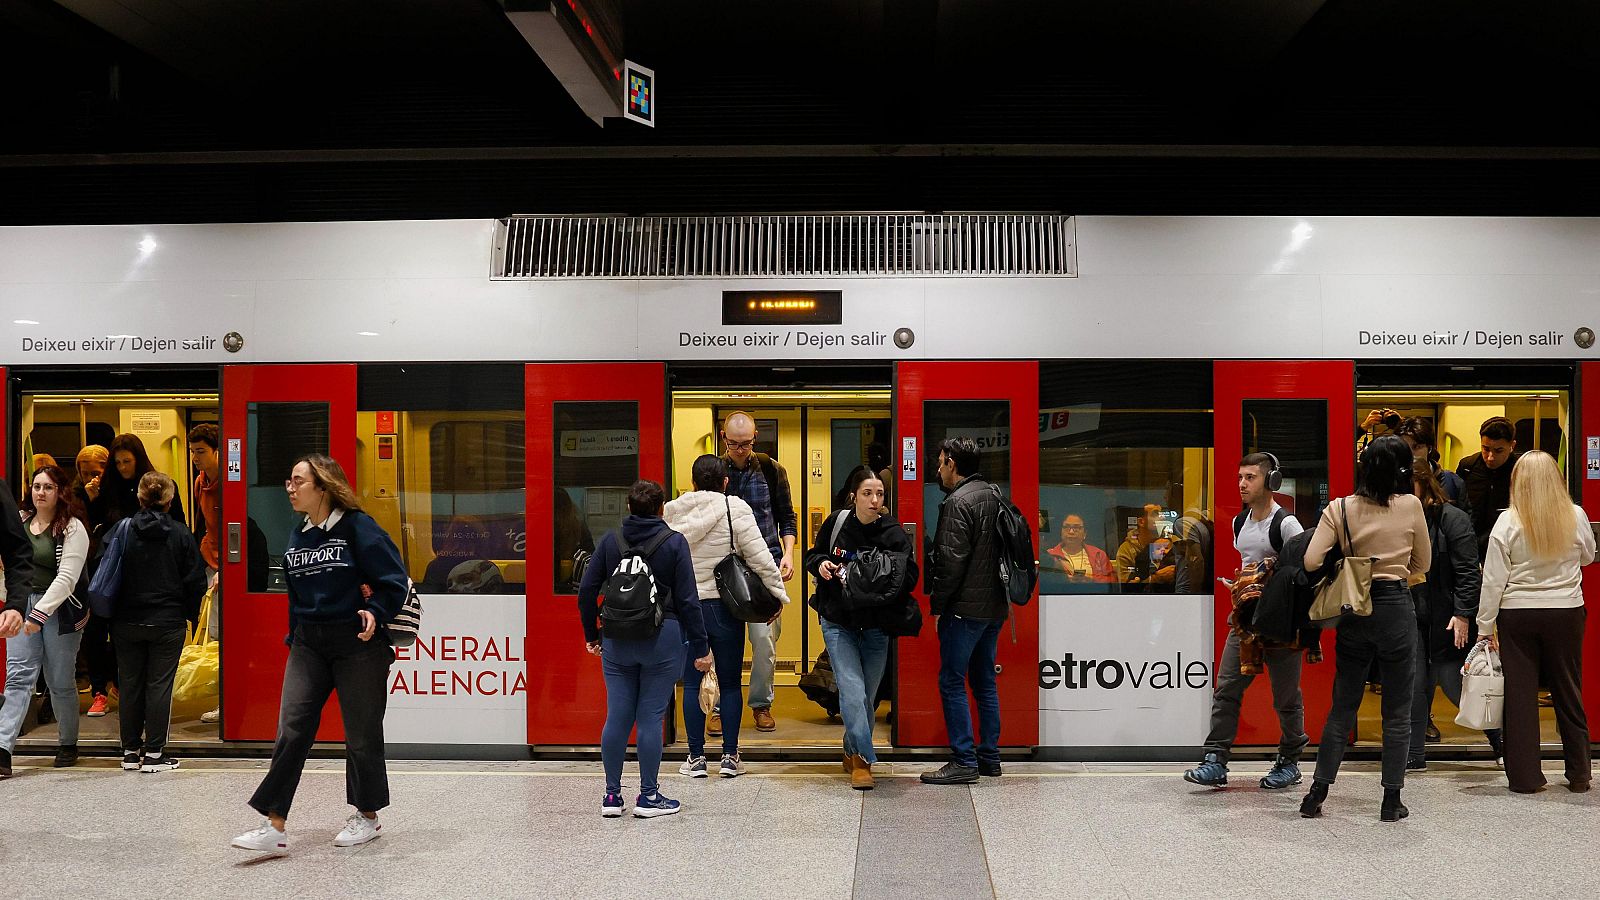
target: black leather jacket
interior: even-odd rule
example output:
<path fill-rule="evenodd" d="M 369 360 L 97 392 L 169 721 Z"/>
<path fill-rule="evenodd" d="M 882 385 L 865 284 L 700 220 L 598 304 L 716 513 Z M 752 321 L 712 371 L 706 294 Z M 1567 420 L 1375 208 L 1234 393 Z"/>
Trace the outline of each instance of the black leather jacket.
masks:
<path fill-rule="evenodd" d="M 1009 613 L 1009 603 L 999 576 L 1000 549 L 996 525 L 1001 504 L 990 484 L 978 473 L 960 481 L 941 502 L 930 570 L 931 611 L 935 615 L 951 614 L 964 618 L 983 620 L 1005 620 Z"/>
<path fill-rule="evenodd" d="M 1412 588 L 1427 658 L 1436 661 L 1464 659 L 1476 638 L 1476 624 L 1481 577 L 1476 554 L 1477 544 L 1471 518 L 1456 506 L 1448 505 L 1429 512 L 1427 517 L 1434 561 L 1427 573 L 1427 581 Z M 1453 615 L 1464 617 L 1470 623 L 1468 648 L 1456 648 L 1451 635 L 1445 629 Z"/>

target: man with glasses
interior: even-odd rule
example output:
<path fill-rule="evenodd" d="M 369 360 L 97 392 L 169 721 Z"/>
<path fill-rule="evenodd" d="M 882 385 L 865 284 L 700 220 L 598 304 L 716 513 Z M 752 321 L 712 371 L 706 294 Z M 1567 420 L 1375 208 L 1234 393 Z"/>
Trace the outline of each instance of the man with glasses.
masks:
<path fill-rule="evenodd" d="M 783 580 L 788 581 L 793 577 L 793 548 L 796 542 L 797 522 L 787 475 L 783 467 L 769 456 L 754 450 L 758 434 L 754 418 L 745 412 L 735 411 L 725 418 L 721 435 L 726 448 L 724 459 L 728 472 L 727 493 L 744 499 L 753 511 L 769 550 L 777 563 Z M 771 624 L 749 623 L 746 630 L 752 647 L 752 665 L 748 699 L 758 732 L 773 732 L 777 724 L 770 711 L 774 700 L 775 643 L 781 632 L 781 618 Z M 721 717 L 714 711 L 708 720 L 707 731 L 712 737 L 721 735 Z"/>

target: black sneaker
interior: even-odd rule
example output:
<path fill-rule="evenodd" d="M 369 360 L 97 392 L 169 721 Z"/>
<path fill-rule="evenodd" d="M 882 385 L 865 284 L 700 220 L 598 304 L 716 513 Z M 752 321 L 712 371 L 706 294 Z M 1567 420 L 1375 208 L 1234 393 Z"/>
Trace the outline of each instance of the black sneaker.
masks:
<path fill-rule="evenodd" d="M 979 780 L 979 768 L 961 765 L 952 761 L 947 763 L 936 771 L 922 773 L 920 779 L 924 784 L 945 785 L 973 784 Z"/>
<path fill-rule="evenodd" d="M 74 745 L 61 745 L 58 749 L 55 755 L 53 767 L 58 768 L 72 767 L 78 762 L 79 756 L 78 748 Z"/>
<path fill-rule="evenodd" d="M 1425 771 L 1428 767 L 1425 757 L 1409 757 L 1405 766 L 1406 771 Z"/>
<path fill-rule="evenodd" d="M 980 776 L 987 777 L 1000 777 L 1002 774 L 1002 766 L 998 761 L 994 762 L 988 762 L 980 760 L 978 765 L 978 769 Z"/>
<path fill-rule="evenodd" d="M 12 755 L 10 751 L 0 749 L 0 779 L 11 778 L 13 774 L 12 759 Z"/>
<path fill-rule="evenodd" d="M 141 754 L 137 751 L 132 751 L 124 754 L 122 758 L 121 767 L 124 771 L 139 771 L 142 765 Z"/>
<path fill-rule="evenodd" d="M 148 755 L 144 757 L 140 771 L 144 773 L 154 773 L 168 771 L 179 768 L 180 764 L 178 760 L 168 755 L 164 754 L 158 757 Z"/>

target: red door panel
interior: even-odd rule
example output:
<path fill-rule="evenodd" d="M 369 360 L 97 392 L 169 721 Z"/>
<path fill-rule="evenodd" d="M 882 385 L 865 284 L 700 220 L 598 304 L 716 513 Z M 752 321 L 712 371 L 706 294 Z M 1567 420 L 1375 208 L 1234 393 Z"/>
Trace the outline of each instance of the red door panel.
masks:
<path fill-rule="evenodd" d="M 526 646 L 528 681 L 528 743 L 535 745 L 597 745 L 605 718 L 606 700 L 600 660 L 586 653 L 575 594 L 556 589 L 557 568 L 555 522 L 555 456 L 564 452 L 557 440 L 557 404 L 624 402 L 637 405 L 638 472 L 632 477 L 666 483 L 667 462 L 665 365 L 658 363 L 527 364 L 526 368 L 526 444 L 529 454 L 526 470 L 527 571 Z M 604 533 L 596 531 L 591 535 L 597 546 Z"/>
<path fill-rule="evenodd" d="M 1580 446 L 1583 451 L 1579 465 L 1585 467 L 1579 474 L 1581 503 L 1590 522 L 1600 522 L 1600 477 L 1590 477 L 1588 441 L 1600 435 L 1600 362 L 1585 362 L 1580 364 L 1579 386 Z M 1584 707 L 1589 710 L 1600 709 L 1600 648 L 1600 630 L 1590 625 L 1585 634 L 1583 667 L 1584 677 Z M 1586 608 L 1593 609 L 1600 607 L 1600 566 L 1591 565 L 1584 571 L 1583 586 Z"/>
<path fill-rule="evenodd" d="M 937 451 L 927 441 L 925 404 L 931 401 L 1002 401 L 1010 404 L 1010 497 L 1030 522 L 1038 517 L 1038 365 L 1036 361 L 1008 362 L 907 362 L 897 363 L 895 425 L 898 436 L 896 460 L 903 460 L 907 440 L 916 440 L 916 480 L 907 482 L 903 468 L 898 476 L 904 489 L 896 492 L 901 522 L 915 525 L 920 564 L 925 571 L 933 498 L 942 496 L 925 483 Z M 1039 719 L 1038 664 L 1038 603 L 1011 609 L 1016 634 L 1008 624 L 1000 639 L 998 657 L 1003 745 L 1032 747 L 1037 744 Z M 898 641 L 895 745 L 938 746 L 948 743 L 938 689 L 939 644 L 930 616 L 919 636 Z M 923 576 L 916 592 L 925 614 L 929 611 Z"/>
<path fill-rule="evenodd" d="M 288 499 L 281 486 L 289 471 L 252 471 L 258 455 L 281 461 L 314 449 L 323 406 L 297 408 L 311 411 L 313 418 L 272 417 L 272 407 L 263 407 L 258 429 L 269 433 L 252 435 L 251 404 L 325 404 L 327 452 L 343 466 L 352 484 L 356 481 L 356 365 L 263 365 L 224 367 L 222 383 L 223 492 L 222 499 L 222 537 L 223 639 L 221 643 L 222 735 L 225 740 L 271 741 L 275 738 L 286 658 L 287 594 L 249 592 L 250 551 L 247 522 L 252 518 L 265 532 L 292 527 Z M 317 739 L 335 741 L 343 738 L 336 701 L 326 708 Z M 287 535 L 274 533 L 268 545 L 282 548 Z M 233 469 L 235 440 L 238 444 L 239 468 Z M 234 529 L 238 529 L 237 554 L 232 553 Z"/>
<path fill-rule="evenodd" d="M 21 495 L 22 485 L 27 484 L 27 480 L 23 479 L 20 472 L 12 473 L 7 467 L 9 437 L 0 437 L 0 473 L 5 473 L 4 482 L 9 485 L 13 492 L 12 500 L 15 504 Z M 7 369 L 0 366 L 0 384 L 8 387 L 7 396 L 0 396 L 0 436 L 9 436 L 7 417 L 9 390 L 9 382 Z M 4 689 L 6 676 L 4 671 L 0 669 L 0 690 Z M 0 658 L 4 658 L 6 641 L 0 639 Z"/>
<path fill-rule="evenodd" d="M 1216 522 L 1219 530 L 1215 553 L 1217 576 L 1232 576 L 1241 562 L 1232 542 L 1232 521 L 1243 508 L 1237 491 L 1237 462 L 1244 454 L 1244 407 L 1247 400 L 1326 400 L 1328 498 L 1343 496 L 1353 490 L 1355 455 L 1354 432 L 1354 363 L 1349 361 L 1219 361 L 1214 364 L 1214 422 Z M 1306 710 L 1306 731 L 1317 742 L 1330 704 L 1334 669 L 1333 634 L 1328 632 L 1323 635 L 1324 662 L 1303 668 L 1302 684 Z M 1263 684 L 1245 693 L 1237 742 L 1241 745 L 1277 745 L 1279 729 L 1268 688 Z M 1219 583 L 1216 587 L 1215 644 L 1218 660 L 1228 633 L 1228 618 L 1232 606 L 1228 590 Z M 1274 453 L 1274 447 L 1262 446 L 1262 450 Z"/>

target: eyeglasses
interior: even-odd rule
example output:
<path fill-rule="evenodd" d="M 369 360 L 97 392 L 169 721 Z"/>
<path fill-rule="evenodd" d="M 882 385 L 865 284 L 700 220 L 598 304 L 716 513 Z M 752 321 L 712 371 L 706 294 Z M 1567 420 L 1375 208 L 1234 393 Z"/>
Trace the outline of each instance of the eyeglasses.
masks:
<path fill-rule="evenodd" d="M 53 483 L 40 483 L 32 485 L 32 490 L 40 492 L 52 492 L 57 490 L 58 486 Z"/>
<path fill-rule="evenodd" d="M 1065 524 L 1061 527 L 1063 531 L 1078 531 L 1080 532 L 1085 530 L 1085 526 L 1081 524 Z"/>
<path fill-rule="evenodd" d="M 746 450 L 754 448 L 755 439 L 743 441 L 726 440 L 727 447 L 731 450 L 736 449 Z"/>
<path fill-rule="evenodd" d="M 284 485 L 287 491 L 294 491 L 303 486 L 314 484 L 314 480 L 310 479 L 304 479 L 297 477 L 292 477 L 285 481 Z"/>

